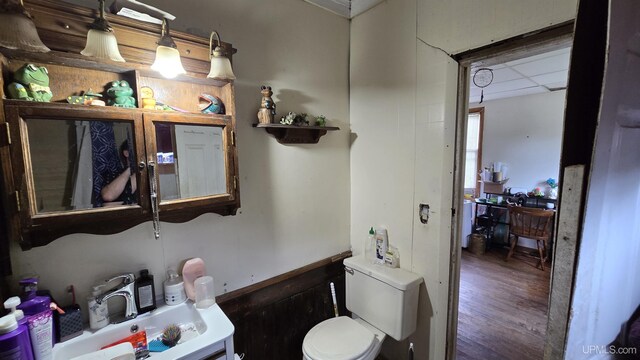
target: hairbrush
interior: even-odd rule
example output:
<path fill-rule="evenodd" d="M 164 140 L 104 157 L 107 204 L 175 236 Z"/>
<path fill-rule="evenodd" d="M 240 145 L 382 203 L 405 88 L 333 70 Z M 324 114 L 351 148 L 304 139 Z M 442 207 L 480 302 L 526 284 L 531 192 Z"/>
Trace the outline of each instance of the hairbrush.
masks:
<path fill-rule="evenodd" d="M 177 325 L 173 324 L 168 326 L 163 330 L 162 337 L 162 343 L 170 347 L 176 346 L 181 337 L 181 331 L 180 329 Z"/>

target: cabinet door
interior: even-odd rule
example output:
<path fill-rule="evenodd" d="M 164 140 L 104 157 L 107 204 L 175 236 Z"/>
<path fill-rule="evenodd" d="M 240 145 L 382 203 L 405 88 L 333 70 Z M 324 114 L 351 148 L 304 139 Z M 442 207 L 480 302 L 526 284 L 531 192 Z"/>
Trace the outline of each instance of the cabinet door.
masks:
<path fill-rule="evenodd" d="M 6 192 L 14 197 L 11 223 L 14 237 L 20 240 L 23 248 L 43 245 L 62 235 L 80 232 L 99 234 L 116 233 L 150 218 L 147 186 L 137 164 L 145 159 L 143 128 L 141 115 L 132 112 L 110 108 L 92 108 L 81 106 L 41 103 L 22 104 L 18 101 L 7 102 L 5 109 L 5 118 L 10 130 L 9 158 L 2 158 L 4 169 L 11 169 L 11 174 L 4 174 Z"/>
<path fill-rule="evenodd" d="M 150 173 L 154 175 L 150 180 L 156 187 L 158 209 L 162 220 L 179 221 L 194 217 L 202 213 L 212 211 L 225 214 L 230 211 L 225 207 L 236 203 L 235 154 L 232 138 L 232 117 L 227 115 L 204 115 L 173 113 L 145 113 L 144 118 L 147 149 L 147 161 Z M 189 209 L 189 211 L 177 211 L 182 209 Z M 150 189 L 152 193 L 154 189 L 152 185 Z"/>

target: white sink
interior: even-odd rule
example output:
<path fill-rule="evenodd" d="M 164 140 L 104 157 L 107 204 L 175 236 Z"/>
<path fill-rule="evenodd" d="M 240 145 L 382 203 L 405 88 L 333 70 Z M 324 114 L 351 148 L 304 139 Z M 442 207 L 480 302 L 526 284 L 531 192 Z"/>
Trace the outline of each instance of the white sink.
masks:
<path fill-rule="evenodd" d="M 188 301 L 182 304 L 174 306 L 163 305 L 149 313 L 141 315 L 134 319 L 118 324 L 111 324 L 97 331 L 85 330 L 82 335 L 62 343 L 56 344 L 53 349 L 53 360 L 68 360 L 92 352 L 99 351 L 102 347 L 110 344 L 132 335 L 131 329 L 133 325 L 137 325 L 138 331 L 146 330 L 148 342 L 158 337 L 166 326 L 174 324 L 191 328 L 193 337 L 164 352 L 150 353 L 150 359 L 154 360 L 169 359 L 203 359 L 226 348 L 225 353 L 228 359 L 233 359 L 233 338 L 234 328 L 232 324 L 216 303 L 207 309 L 196 309 L 192 302 Z"/>

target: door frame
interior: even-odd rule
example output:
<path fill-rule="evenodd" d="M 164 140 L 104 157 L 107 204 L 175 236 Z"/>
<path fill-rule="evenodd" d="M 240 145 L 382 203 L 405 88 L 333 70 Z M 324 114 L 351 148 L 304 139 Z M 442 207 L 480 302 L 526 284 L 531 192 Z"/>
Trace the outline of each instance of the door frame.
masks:
<path fill-rule="evenodd" d="M 566 22 L 497 42 L 492 44 L 453 55 L 454 59 L 459 63 L 457 107 L 455 138 L 454 173 L 452 209 L 462 209 L 464 198 L 464 165 L 466 149 L 467 118 L 468 114 L 469 85 L 472 64 L 479 64 L 483 66 L 490 66 L 529 56 L 565 47 L 572 43 L 575 21 L 571 20 Z M 446 348 L 446 359 L 454 360 L 456 356 L 459 297 L 460 275 L 461 243 L 462 218 L 458 212 L 454 211 L 452 222 L 448 304 Z"/>

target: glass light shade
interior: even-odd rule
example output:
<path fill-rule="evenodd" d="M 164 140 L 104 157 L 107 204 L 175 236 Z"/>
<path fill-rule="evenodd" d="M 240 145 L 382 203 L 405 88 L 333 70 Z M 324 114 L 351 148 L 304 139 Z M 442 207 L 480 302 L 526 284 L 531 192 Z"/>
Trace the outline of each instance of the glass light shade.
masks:
<path fill-rule="evenodd" d="M 210 78 L 222 80 L 235 80 L 236 78 L 233 72 L 232 67 L 230 61 L 227 57 L 215 55 L 211 57 L 211 65 L 210 72 L 207 77 Z"/>
<path fill-rule="evenodd" d="M 84 50 L 80 51 L 83 56 L 94 57 L 120 62 L 125 62 L 120 53 L 118 47 L 117 40 L 113 32 L 94 29 L 90 29 L 87 35 L 87 42 Z"/>
<path fill-rule="evenodd" d="M 49 48 L 43 44 L 39 37 L 35 26 L 32 20 L 23 14 L 11 13 L 0 13 L 0 47 L 11 49 L 17 49 L 35 52 L 50 52 Z"/>
<path fill-rule="evenodd" d="M 163 76 L 170 79 L 182 74 L 187 74 L 181 62 L 179 51 L 174 48 L 161 45 L 157 47 L 155 60 L 151 68 L 153 70 L 159 72 Z"/>

